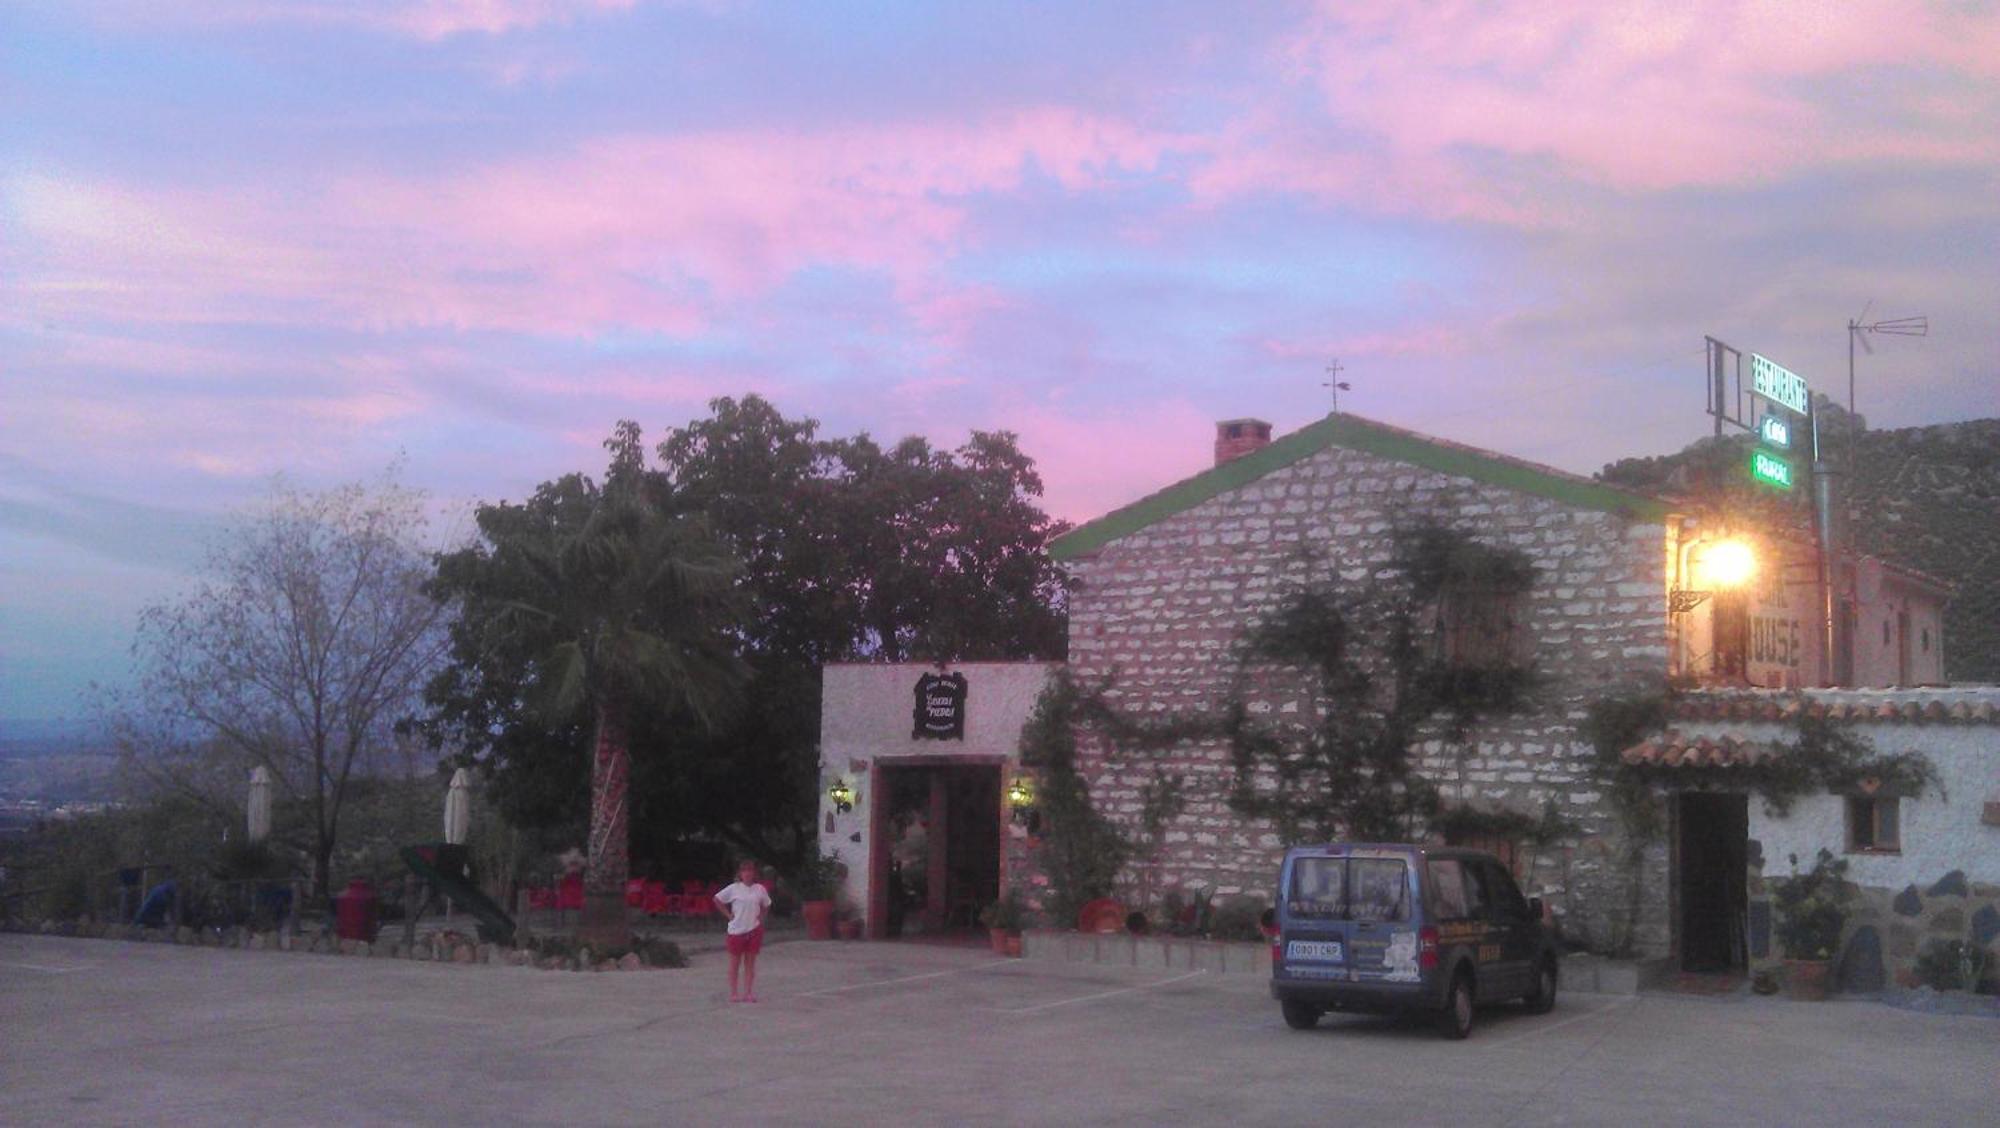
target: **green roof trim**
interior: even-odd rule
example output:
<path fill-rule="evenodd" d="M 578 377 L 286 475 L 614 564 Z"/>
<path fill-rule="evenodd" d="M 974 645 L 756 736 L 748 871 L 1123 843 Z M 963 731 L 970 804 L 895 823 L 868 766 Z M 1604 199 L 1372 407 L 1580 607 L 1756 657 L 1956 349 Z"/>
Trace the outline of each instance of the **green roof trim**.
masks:
<path fill-rule="evenodd" d="M 1628 515 L 1637 519 L 1662 520 L 1671 510 L 1666 501 L 1502 455 L 1388 426 L 1351 415 L 1330 415 L 1260 449 L 1189 478 L 1072 530 L 1051 542 L 1050 553 L 1058 562 L 1074 559 L 1326 449 L 1335 446 L 1588 509 Z"/>

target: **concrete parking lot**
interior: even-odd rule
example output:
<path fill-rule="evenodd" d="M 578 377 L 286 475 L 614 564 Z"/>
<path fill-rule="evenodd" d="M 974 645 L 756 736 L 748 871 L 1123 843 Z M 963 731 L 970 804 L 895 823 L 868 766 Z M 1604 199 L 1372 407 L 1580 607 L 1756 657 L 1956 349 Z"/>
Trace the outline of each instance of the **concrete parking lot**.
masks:
<path fill-rule="evenodd" d="M 781 943 L 766 950 L 757 1005 L 728 1004 L 720 955 L 703 955 L 686 971 L 586 974 L 0 935 L 0 1122 L 13 1124 L 162 1122 L 467 1123 L 1218 1123 L 1932 1124 L 1992 1122 L 2000 1095 L 2000 1020 L 1913 1014 L 1863 1001 L 1800 1005 L 1777 999 L 1567 995 L 1550 1016 L 1484 1011 L 1471 1041 L 1448 1044 L 1422 1026 L 1364 1017 L 1330 1017 L 1313 1033 L 1289 1032 L 1256 979 L 1000 959 L 976 950 L 864 943 Z"/>

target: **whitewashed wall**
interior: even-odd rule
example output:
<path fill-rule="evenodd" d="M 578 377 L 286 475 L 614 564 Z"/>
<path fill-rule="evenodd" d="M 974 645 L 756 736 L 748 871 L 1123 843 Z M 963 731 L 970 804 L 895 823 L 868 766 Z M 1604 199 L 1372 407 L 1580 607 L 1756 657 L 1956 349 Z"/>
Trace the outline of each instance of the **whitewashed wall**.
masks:
<path fill-rule="evenodd" d="M 1042 690 L 1060 663 L 969 663 L 942 668 L 919 664 L 831 665 L 824 667 L 821 731 L 821 779 L 818 794 L 821 849 L 836 853 L 849 870 L 841 902 L 856 909 L 866 907 L 871 844 L 868 828 L 877 788 L 875 765 L 902 757 L 1001 757 L 1014 764 L 1020 733 Z M 923 675 L 942 672 L 963 674 L 968 681 L 964 740 L 917 739 L 912 736 L 915 686 Z M 836 813 L 826 790 L 836 778 L 844 779 L 857 794 L 852 812 Z M 827 815 L 833 814 L 833 831 L 826 830 Z"/>
<path fill-rule="evenodd" d="M 1920 752 L 1931 760 L 1943 783 L 1945 797 L 1932 792 L 1900 802 L 1900 854 L 1849 854 L 1849 880 L 1861 885 L 1893 889 L 1910 884 L 1927 885 L 1953 870 L 1962 870 L 1972 882 L 2000 883 L 2000 828 L 1981 824 L 1984 803 L 2000 801 L 2000 724 L 1919 723 L 1855 723 L 1855 731 L 1869 740 L 1878 753 Z M 1847 843 L 1845 798 L 1818 795 L 1796 801 L 1787 817 L 1772 817 L 1754 795 L 1749 805 L 1749 837 L 1762 843 L 1765 876 L 1782 877 L 1790 873 L 1790 856 L 1796 855 L 1803 870 L 1823 847 L 1841 856 Z M 1808 696 L 1843 701 L 2000 701 L 2000 689 L 1989 688 L 1921 691 L 1816 691 Z M 1792 726 L 1777 723 L 1682 722 L 1674 726 L 1687 737 L 1732 735 L 1740 739 L 1761 741 L 1794 739 Z"/>

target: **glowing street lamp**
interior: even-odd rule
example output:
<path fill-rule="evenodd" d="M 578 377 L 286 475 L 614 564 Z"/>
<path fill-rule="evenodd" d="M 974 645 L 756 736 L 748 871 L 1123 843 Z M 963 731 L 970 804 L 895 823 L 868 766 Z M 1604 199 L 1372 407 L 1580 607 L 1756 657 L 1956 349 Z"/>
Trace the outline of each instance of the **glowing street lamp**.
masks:
<path fill-rule="evenodd" d="M 1675 613 L 1683 613 L 1691 610 L 1717 592 L 1741 588 L 1753 579 L 1757 571 L 1756 553 L 1747 541 L 1732 538 L 1726 540 L 1700 543 L 1692 547 L 1690 573 L 1696 587 L 1689 589 L 1675 588 L 1670 594 L 1670 610 Z"/>

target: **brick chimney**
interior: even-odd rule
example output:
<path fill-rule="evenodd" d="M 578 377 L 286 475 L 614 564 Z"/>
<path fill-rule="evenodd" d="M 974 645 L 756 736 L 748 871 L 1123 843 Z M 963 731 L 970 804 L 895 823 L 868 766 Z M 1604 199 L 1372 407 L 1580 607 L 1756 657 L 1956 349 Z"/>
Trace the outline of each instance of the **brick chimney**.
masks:
<path fill-rule="evenodd" d="M 1267 446 L 1271 440 L 1271 424 L 1261 420 L 1246 418 L 1217 422 L 1214 449 L 1214 463 L 1218 466 Z"/>

